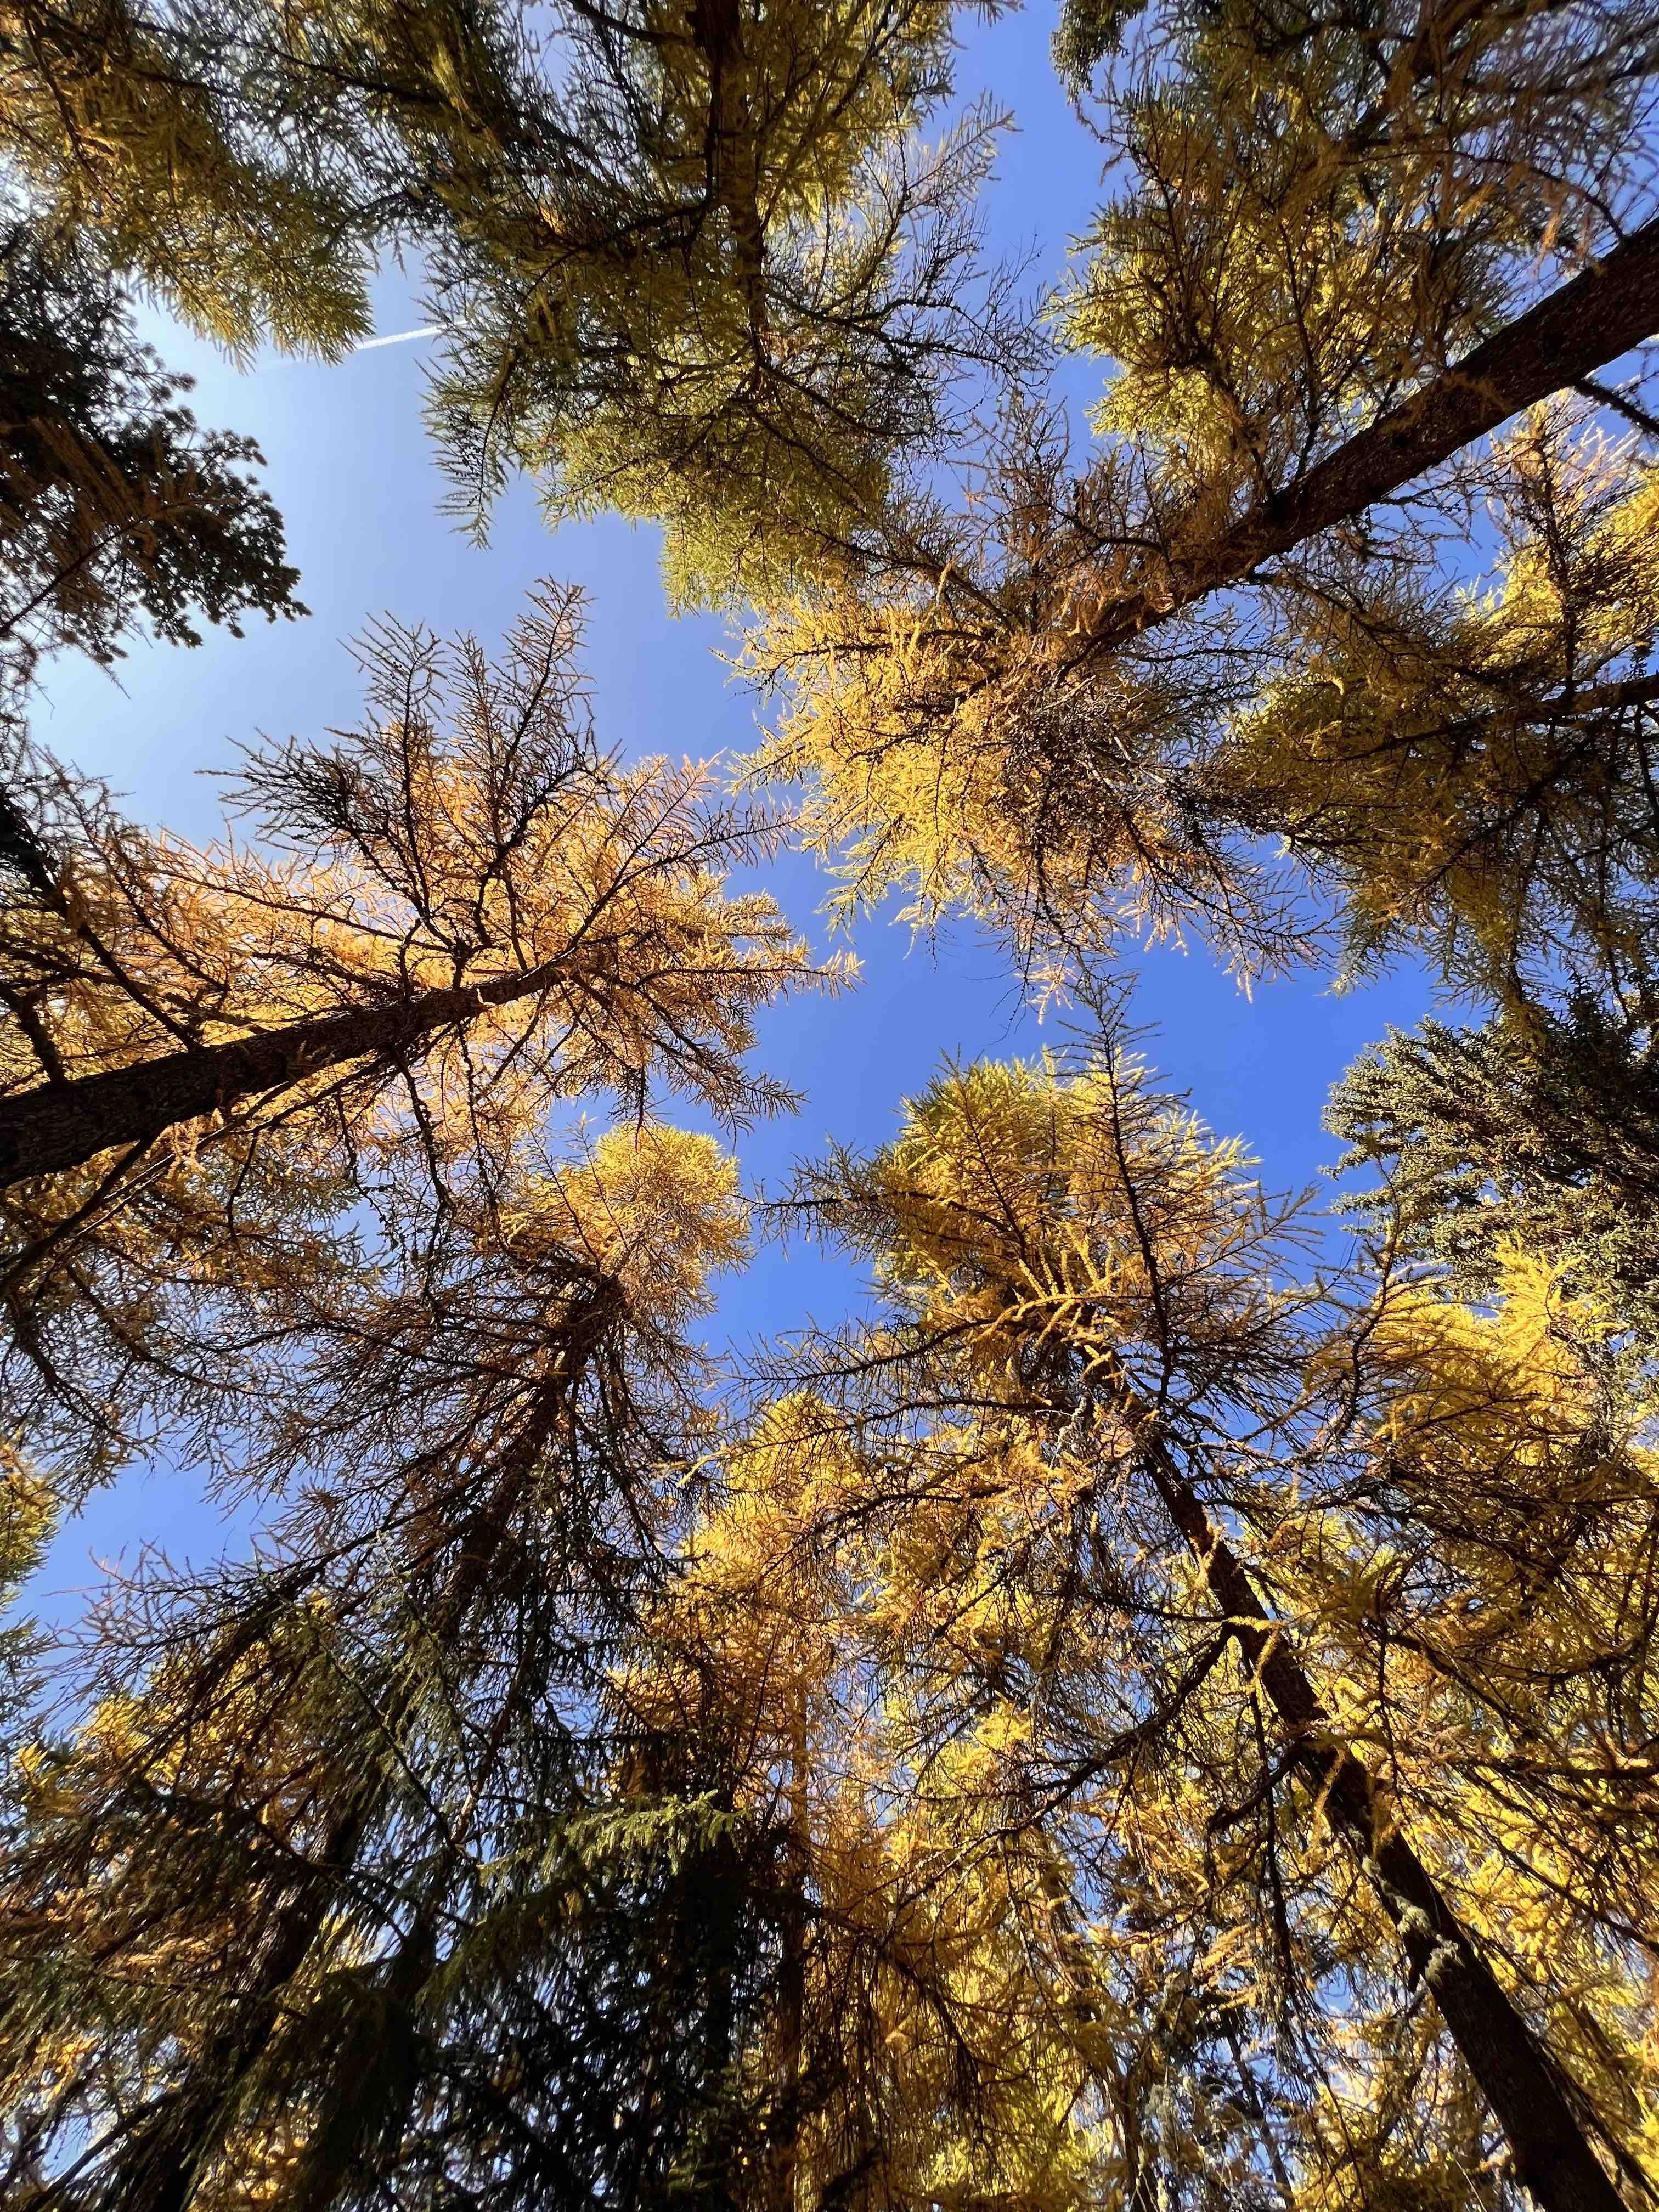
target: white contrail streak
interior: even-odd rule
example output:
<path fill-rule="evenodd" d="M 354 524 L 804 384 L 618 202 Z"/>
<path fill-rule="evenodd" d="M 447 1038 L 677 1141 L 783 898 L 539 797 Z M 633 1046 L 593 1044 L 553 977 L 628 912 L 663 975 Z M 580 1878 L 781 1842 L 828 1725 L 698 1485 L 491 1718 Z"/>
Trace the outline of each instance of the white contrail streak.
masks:
<path fill-rule="evenodd" d="M 377 337 L 361 342 L 353 349 L 353 352 L 361 352 L 396 344 L 438 334 L 438 325 L 424 325 L 404 332 Z"/>

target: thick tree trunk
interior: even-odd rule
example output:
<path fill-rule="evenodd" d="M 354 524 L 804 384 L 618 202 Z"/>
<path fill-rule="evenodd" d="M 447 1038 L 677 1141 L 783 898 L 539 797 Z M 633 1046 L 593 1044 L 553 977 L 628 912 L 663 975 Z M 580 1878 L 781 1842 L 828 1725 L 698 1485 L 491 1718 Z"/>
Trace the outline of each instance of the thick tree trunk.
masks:
<path fill-rule="evenodd" d="M 1618 2191 L 1590 2148 L 1546 2053 L 1479 1954 L 1431 1875 L 1394 1825 L 1373 1777 L 1359 1759 L 1334 1741 L 1329 1717 L 1239 1559 L 1220 1534 L 1166 1446 L 1154 1437 L 1142 1443 L 1145 1464 L 1185 1544 L 1201 1565 L 1233 1638 L 1289 1733 L 1307 1778 L 1322 1795 L 1328 1818 L 1358 1856 L 1401 1938 L 1413 1976 L 1428 1984 L 1455 2043 L 1510 2141 L 1518 2176 L 1546 2212 L 1622 2212 Z"/>
<path fill-rule="evenodd" d="M 0 1098 L 0 1187 L 76 1167 L 116 1146 L 147 1144 L 168 1128 L 230 1108 L 246 1097 L 288 1088 L 323 1070 L 358 1061 L 392 1061 L 424 1045 L 446 1027 L 465 1026 L 487 1008 L 510 1003 L 552 984 L 566 963 L 557 961 L 465 988 L 442 989 L 284 1025 L 264 1033 L 184 1049 Z"/>
<path fill-rule="evenodd" d="M 1262 563 L 1344 520 L 1354 519 L 1527 407 L 1590 375 L 1659 331 L 1659 218 L 1656 218 L 1424 387 L 1339 447 L 1294 483 L 1263 500 L 1200 552 L 1173 555 L 1156 585 L 1107 606 L 1083 644 L 1089 652 L 1121 646 L 1206 594 L 1245 580 Z"/>

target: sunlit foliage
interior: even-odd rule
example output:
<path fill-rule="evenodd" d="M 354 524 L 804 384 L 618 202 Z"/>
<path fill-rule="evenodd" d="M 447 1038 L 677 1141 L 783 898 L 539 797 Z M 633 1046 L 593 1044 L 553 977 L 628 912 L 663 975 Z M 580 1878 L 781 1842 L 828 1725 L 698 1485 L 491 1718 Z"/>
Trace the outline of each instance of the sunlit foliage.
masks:
<path fill-rule="evenodd" d="M 869 1325 L 779 1356 L 777 1375 L 809 1377 L 822 1411 L 799 1448 L 823 1487 L 805 1554 L 838 1561 L 853 1601 L 832 1637 L 863 1636 L 884 1685 L 872 1706 L 902 1730 L 893 1787 L 910 1820 L 945 1822 L 954 1870 L 1035 1838 L 1067 1904 L 1027 1932 L 1056 1989 L 1070 1982 L 1063 1933 L 1133 2018 L 1171 1978 L 1196 2009 L 1164 2054 L 1179 2081 L 1111 2125 L 1166 2186 L 1200 2189 L 1224 2168 L 1204 2130 L 1231 2136 L 1243 2172 L 1278 2164 L 1310 2203 L 1346 2203 L 1343 2163 L 1453 2172 L 1490 2126 L 1439 2039 L 1453 2044 L 1503 2121 L 1498 2166 L 1543 2186 L 1579 2126 L 1578 2169 L 1595 2185 L 1604 2144 L 1632 2171 L 1651 2157 L 1650 1868 L 1644 1846 L 1656 1492 L 1646 1395 L 1597 1358 L 1604 1324 L 1565 1308 L 1550 1267 L 1510 1255 L 1487 1315 L 1384 1273 L 1350 1304 L 1297 1280 L 1292 1217 L 1265 1206 L 1243 1159 L 1119 1059 L 1081 1071 L 977 1066 L 945 1078 L 911 1106 L 896 1143 L 869 1160 L 833 1159 L 801 1187 L 810 1212 L 872 1261 L 878 1311 Z M 1504 2106 L 1501 2075 L 1541 2027 L 1589 2122 Z M 1401 2085 L 1362 2119 L 1343 2085 L 1353 2072 Z M 1194 2121 L 1230 2030 L 1237 2042 L 1226 2100 Z M 1238 2079 L 1263 2021 L 1275 2022 L 1270 2077 Z M 1431 2035 L 1406 1992 L 1422 1975 L 1442 2013 Z"/>
<path fill-rule="evenodd" d="M 17 754 L 0 955 L 9 1021 L 0 1042 L 11 1388 L 43 1419 L 80 1487 L 168 1405 L 213 1426 L 260 1344 L 281 1337 L 288 1292 L 356 1264 L 353 1209 L 385 1185 L 480 1175 L 490 1188 L 538 1142 L 558 1103 L 600 1096 L 636 1115 L 665 1094 L 688 1096 L 733 1127 L 787 1103 L 787 1089 L 745 1068 L 756 1011 L 815 970 L 767 893 L 726 890 L 725 872 L 769 851 L 777 827 L 718 798 L 706 768 L 647 760 L 624 769 L 593 740 L 578 661 L 579 597 L 545 590 L 493 662 L 477 644 L 385 626 L 362 646 L 369 714 L 358 731 L 251 752 L 235 791 L 264 834 L 204 853 L 124 821 L 105 793 L 29 750 Z"/>
<path fill-rule="evenodd" d="M 0 1588 L 24 1585 L 59 1513 L 131 1459 L 246 1510 L 256 1533 L 206 1567 L 148 1551 L 91 1605 L 72 1656 L 23 1622 L 1 1629 L 0 2193 L 35 2212 L 1639 2212 L 1659 2187 L 1656 1117 L 1656 419 L 1642 348 L 1659 327 L 1655 15 L 1647 0 L 1286 7 L 1276 0 L 1068 0 L 1054 49 L 1109 193 L 1036 328 L 978 231 L 1001 116 L 951 110 L 954 12 L 941 0 L 0 0 L 0 155 L 19 220 L 4 253 L 0 768 Z M 793 819 L 731 799 L 725 770 L 599 743 L 580 670 L 579 596 L 544 586 L 499 653 L 385 622 L 362 639 L 363 721 L 244 754 L 221 843 L 186 845 L 32 744 L 16 711 L 42 654 L 298 609 L 247 444 L 198 430 L 128 319 L 154 299 L 246 359 L 266 340 L 337 358 L 368 331 L 368 277 L 391 252 L 416 257 L 437 350 L 428 418 L 473 534 L 521 472 L 555 521 L 609 511 L 663 526 L 670 598 L 741 609 L 770 728 L 752 773 L 801 796 Z M 1086 1052 L 944 1070 L 878 1149 L 805 1165 L 763 1218 L 864 1266 L 860 1308 L 742 1357 L 718 1345 L 718 1279 L 753 1256 L 739 1164 L 671 1103 L 733 1139 L 794 1095 L 753 1058 L 759 1015 L 790 988 L 834 981 L 750 880 L 798 821 L 847 924 L 897 890 L 908 923 L 988 922 L 1028 984 L 1101 1017 Z M 1126 937 L 1205 942 L 1242 976 L 1323 959 L 1348 983 L 1406 954 L 1480 1006 L 1367 1053 L 1331 1103 L 1351 1187 L 1343 1246 L 1128 1051 L 1099 971 Z M 1054 344 L 1100 380 L 1078 421 L 1042 380 Z"/>

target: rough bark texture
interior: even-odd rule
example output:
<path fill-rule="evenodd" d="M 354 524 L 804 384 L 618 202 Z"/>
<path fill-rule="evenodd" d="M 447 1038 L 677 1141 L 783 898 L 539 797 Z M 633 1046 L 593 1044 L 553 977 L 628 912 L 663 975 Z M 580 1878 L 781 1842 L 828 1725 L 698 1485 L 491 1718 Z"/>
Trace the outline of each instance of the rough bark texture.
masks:
<path fill-rule="evenodd" d="M 556 961 L 532 972 L 517 973 L 471 988 L 441 990 L 295 1023 L 256 1036 L 190 1048 L 60 1083 L 46 1083 L 0 1100 L 0 1187 L 73 1168 L 116 1146 L 148 1144 L 172 1127 L 228 1109 L 246 1097 L 289 1087 L 326 1068 L 361 1060 L 392 1060 L 424 1043 L 443 1027 L 465 1025 L 489 1006 L 503 1005 L 550 986 L 563 964 Z"/>
<path fill-rule="evenodd" d="M 1203 1570 L 1234 1638 L 1297 1749 L 1298 1759 L 1312 1786 L 1322 1792 L 1328 1817 L 1358 1856 L 1401 1938 L 1413 1977 L 1429 1986 L 1455 2045 L 1509 2139 L 1519 2177 L 1546 2212 L 1622 2212 L 1619 2193 L 1589 2146 L 1547 2056 L 1479 1954 L 1431 1875 L 1395 1826 L 1372 1775 L 1358 1759 L 1334 1741 L 1328 1714 L 1237 1556 L 1224 1540 L 1167 1449 L 1154 1438 L 1144 1445 L 1146 1464 L 1176 1528 Z"/>
<path fill-rule="evenodd" d="M 1172 556 L 1158 585 L 1107 607 L 1086 641 L 1091 651 L 1121 646 L 1212 591 L 1240 583 L 1266 562 L 1389 496 L 1525 408 L 1586 378 L 1659 331 L 1659 218 L 1656 218 L 1412 396 L 1338 448 L 1293 483 L 1261 501 L 1195 555 Z"/>

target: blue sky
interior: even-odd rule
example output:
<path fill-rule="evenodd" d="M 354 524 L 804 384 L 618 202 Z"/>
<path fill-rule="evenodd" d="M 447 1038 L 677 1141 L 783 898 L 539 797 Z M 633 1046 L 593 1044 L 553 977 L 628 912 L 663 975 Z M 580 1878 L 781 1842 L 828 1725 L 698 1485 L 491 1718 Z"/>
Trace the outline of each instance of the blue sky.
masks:
<path fill-rule="evenodd" d="M 511 623 L 531 583 L 546 574 L 584 584 L 592 597 L 587 655 L 601 738 L 630 753 L 744 751 L 756 741 L 755 705 L 715 657 L 726 635 L 717 620 L 668 617 L 659 582 L 655 533 L 610 521 L 547 533 L 526 486 L 503 502 L 486 550 L 460 537 L 438 511 L 443 490 L 420 422 L 422 344 L 386 345 L 331 367 L 265 354 L 242 373 L 204 345 L 157 323 L 152 332 L 169 364 L 195 374 L 199 419 L 258 437 L 312 617 L 302 623 L 255 628 L 240 641 L 214 633 L 198 651 L 136 646 L 115 683 L 90 666 L 66 662 L 49 672 L 35 731 L 57 754 L 127 793 L 133 812 L 201 839 L 218 821 L 215 786 L 198 772 L 228 764 L 236 740 L 349 724 L 358 710 L 356 677 L 342 643 L 378 612 L 494 640 Z M 760 1131 L 742 1152 L 750 1178 L 773 1183 L 829 1135 L 864 1146 L 886 1137 L 900 1097 L 921 1086 L 945 1057 L 1030 1051 L 1043 1039 L 995 945 L 968 930 L 913 947 L 906 931 L 873 921 L 857 933 L 863 985 L 839 1000 L 801 1000 L 766 1018 L 761 1058 L 805 1095 L 799 1117 Z M 1430 1000 L 1425 978 L 1407 969 L 1343 998 L 1313 975 L 1269 984 L 1248 1002 L 1200 947 L 1140 956 L 1135 1010 L 1154 1060 L 1214 1127 L 1247 1137 L 1274 1189 L 1304 1184 L 1334 1154 L 1320 1121 L 1328 1088 L 1366 1040 L 1417 1018 Z M 994 245 L 1012 254 L 1035 247 L 1034 276 L 1054 277 L 1098 195 L 1099 150 L 1066 106 L 1047 61 L 1053 10 L 1042 4 L 973 32 L 958 80 L 967 97 L 987 89 L 1017 116 L 986 203 Z M 201 1502 L 187 1476 L 162 1466 L 134 1470 L 61 1533 L 39 1584 L 43 1613 L 63 1617 L 93 1577 L 89 1558 L 110 1559 L 148 1539 L 200 1559 L 235 1538 Z M 768 1256 L 728 1289 L 721 1322 L 738 1339 L 843 1304 L 850 1285 L 842 1273 L 800 1251 Z M 792 920 L 822 939 L 822 880 L 804 860 L 788 860 L 774 884 Z M 392 271 L 380 290 L 377 327 L 388 333 L 418 325 L 417 286 Z"/>

